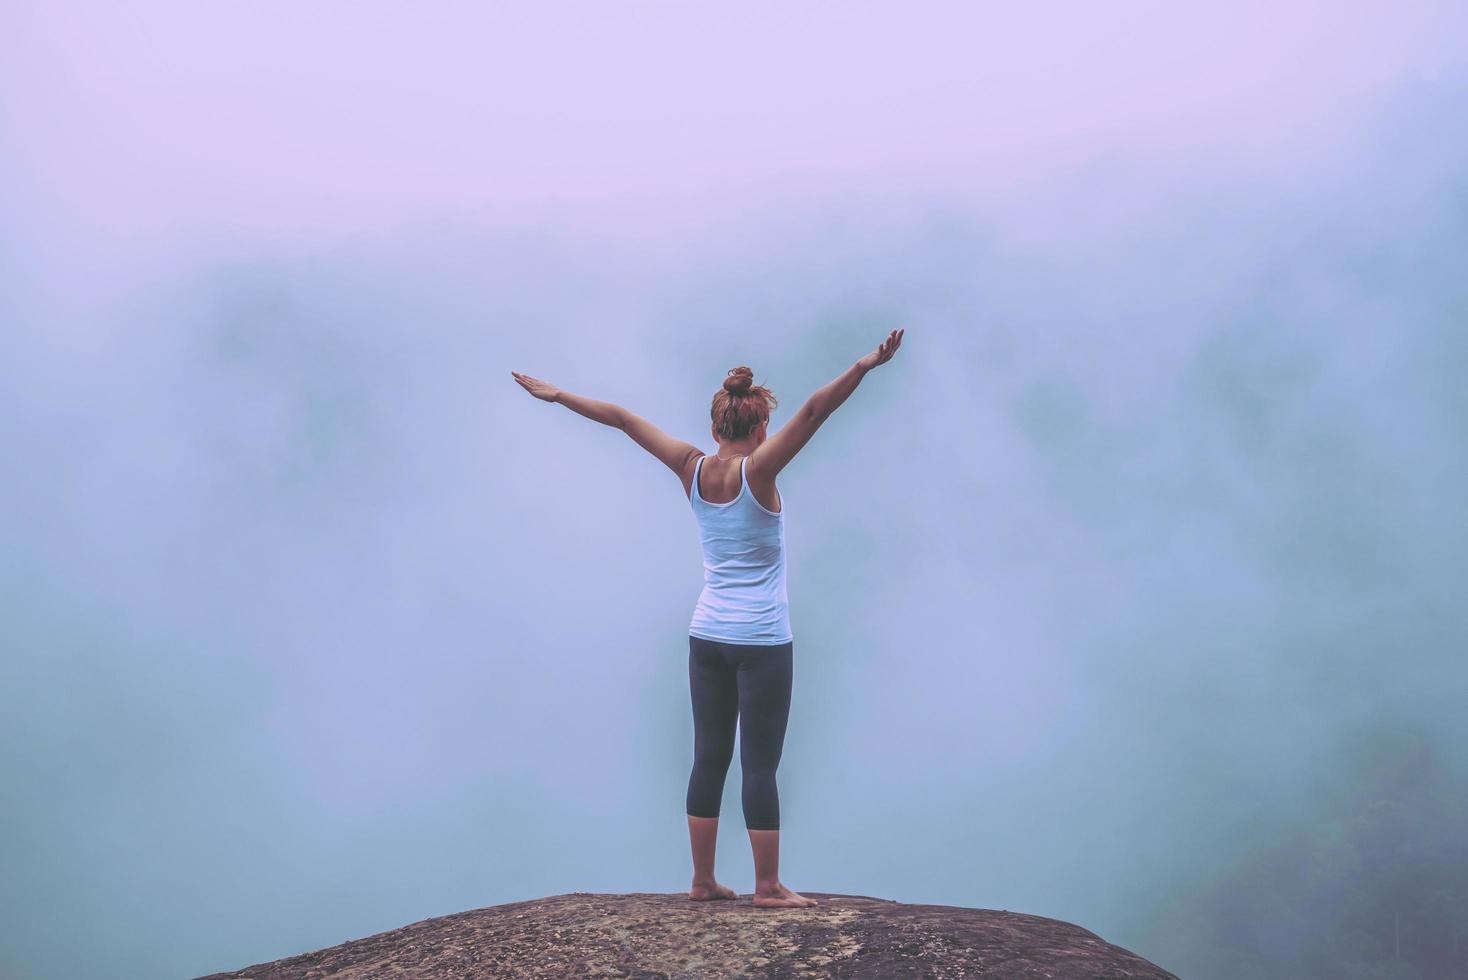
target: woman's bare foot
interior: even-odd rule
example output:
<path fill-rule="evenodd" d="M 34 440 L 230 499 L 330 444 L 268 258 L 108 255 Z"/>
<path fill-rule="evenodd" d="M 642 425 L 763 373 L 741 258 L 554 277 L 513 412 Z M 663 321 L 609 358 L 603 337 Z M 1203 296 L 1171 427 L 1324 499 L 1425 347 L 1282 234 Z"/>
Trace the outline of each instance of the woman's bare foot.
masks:
<path fill-rule="evenodd" d="M 733 890 L 714 881 L 705 883 L 695 882 L 690 889 L 689 896 L 690 900 L 698 901 L 728 899 L 737 899 L 737 895 Z"/>
<path fill-rule="evenodd" d="M 818 900 L 802 896 L 792 891 L 782 884 L 777 882 L 774 886 L 767 888 L 759 885 L 753 898 L 753 905 L 760 907 L 785 908 L 808 907 L 818 905 Z"/>

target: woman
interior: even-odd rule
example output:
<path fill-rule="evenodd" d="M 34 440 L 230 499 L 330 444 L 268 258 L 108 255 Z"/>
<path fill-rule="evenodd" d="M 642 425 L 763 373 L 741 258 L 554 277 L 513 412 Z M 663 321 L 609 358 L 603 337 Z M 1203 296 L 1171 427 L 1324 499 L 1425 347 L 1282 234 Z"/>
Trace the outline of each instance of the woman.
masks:
<path fill-rule="evenodd" d="M 714 861 L 720 802 L 738 725 L 740 739 L 743 814 L 753 850 L 756 878 L 753 905 L 774 908 L 808 907 L 819 903 L 790 890 L 779 881 L 779 807 L 775 773 L 782 751 L 791 694 L 793 646 L 786 591 L 783 501 L 774 480 L 870 370 L 888 361 L 900 345 L 904 331 L 900 328 L 834 380 L 814 393 L 790 422 L 767 440 L 769 413 L 778 403 L 768 388 L 753 385 L 749 367 L 734 368 L 712 400 L 710 433 L 720 449 L 712 458 L 620 406 L 571 394 L 543 381 L 512 371 L 513 378 L 538 399 L 560 403 L 583 416 L 621 429 L 679 476 L 699 524 L 706 580 L 689 625 L 689 675 L 695 730 L 694 762 L 687 789 L 686 808 L 694 868 L 690 900 L 735 899 L 738 894 L 714 880 Z"/>

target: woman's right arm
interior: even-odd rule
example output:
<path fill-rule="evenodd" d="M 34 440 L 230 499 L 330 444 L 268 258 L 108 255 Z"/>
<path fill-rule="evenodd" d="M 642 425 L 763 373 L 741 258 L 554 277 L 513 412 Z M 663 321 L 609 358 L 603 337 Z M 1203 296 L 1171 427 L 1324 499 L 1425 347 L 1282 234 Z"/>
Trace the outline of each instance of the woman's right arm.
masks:
<path fill-rule="evenodd" d="M 871 353 L 860 359 L 835 379 L 813 393 L 790 421 L 758 447 L 749 457 L 749 464 L 763 479 L 773 479 L 801 450 L 824 422 L 850 395 L 869 371 L 890 359 L 900 345 L 904 329 L 896 329 Z"/>
<path fill-rule="evenodd" d="M 823 420 L 828 417 L 846 400 L 859 384 L 869 369 L 864 367 L 859 360 L 839 376 L 812 394 L 807 401 L 806 406 L 812 413 Z"/>

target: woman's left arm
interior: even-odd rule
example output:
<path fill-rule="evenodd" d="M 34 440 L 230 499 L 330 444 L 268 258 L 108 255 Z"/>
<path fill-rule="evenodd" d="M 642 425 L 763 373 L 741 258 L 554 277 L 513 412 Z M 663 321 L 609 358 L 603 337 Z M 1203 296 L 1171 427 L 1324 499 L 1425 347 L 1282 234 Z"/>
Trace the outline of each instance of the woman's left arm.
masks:
<path fill-rule="evenodd" d="M 622 430 L 638 444 L 684 479 L 694 459 L 703 454 L 691 444 L 668 435 L 651 422 L 613 403 L 592 399 L 562 390 L 546 382 L 511 371 L 516 380 L 537 398 L 558 403 L 590 419 Z"/>
<path fill-rule="evenodd" d="M 703 452 L 688 442 L 669 435 L 648 420 L 620 407 L 613 406 L 620 413 L 621 427 L 635 442 L 671 469 L 686 485 L 691 476 L 693 463 Z"/>

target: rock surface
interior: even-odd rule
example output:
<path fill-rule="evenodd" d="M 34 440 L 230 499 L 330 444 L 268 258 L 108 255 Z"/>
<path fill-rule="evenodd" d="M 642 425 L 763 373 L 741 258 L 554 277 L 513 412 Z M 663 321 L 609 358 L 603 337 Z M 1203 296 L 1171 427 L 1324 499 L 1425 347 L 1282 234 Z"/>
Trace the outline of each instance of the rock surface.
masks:
<path fill-rule="evenodd" d="M 1006 911 L 900 903 L 862 896 L 802 892 L 821 904 L 805 909 L 756 909 L 747 893 L 734 900 L 690 901 L 685 893 L 569 894 L 483 908 L 426 920 L 324 949 L 199 980 L 315 978 L 546 978 L 593 977 L 663 980 L 737 977 L 778 978 L 1050 978 L 1068 980 L 1177 977 L 1078 926 L 1052 919 Z"/>

